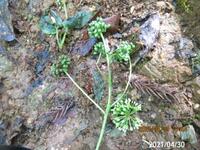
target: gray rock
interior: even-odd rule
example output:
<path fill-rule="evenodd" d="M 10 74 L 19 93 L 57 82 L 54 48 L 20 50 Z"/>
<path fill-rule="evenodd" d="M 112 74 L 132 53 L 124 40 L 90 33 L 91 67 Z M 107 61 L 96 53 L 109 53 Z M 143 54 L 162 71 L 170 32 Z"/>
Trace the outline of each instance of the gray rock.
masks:
<path fill-rule="evenodd" d="M 12 62 L 8 60 L 6 56 L 4 56 L 0 55 L 0 75 L 1 77 L 5 77 L 13 70 L 13 66 Z"/>
<path fill-rule="evenodd" d="M 195 131 L 193 126 L 191 125 L 189 125 L 184 128 L 186 129 L 180 132 L 180 136 L 182 140 L 190 142 L 192 144 L 193 144 L 197 143 L 197 139 Z"/>
<path fill-rule="evenodd" d="M 2 144 L 6 144 L 6 138 L 5 127 L 5 123 L 4 125 L 3 121 L 0 120 L 0 146 Z"/>
<path fill-rule="evenodd" d="M 0 45 L 0 54 L 4 54 L 6 50 L 5 49 L 4 47 Z"/>
<path fill-rule="evenodd" d="M 166 15 L 160 15 L 160 20 L 162 23 L 161 25 L 160 23 L 159 42 L 158 40 L 156 44 L 154 49 L 155 50 L 150 53 L 149 54 L 151 58 L 151 60 L 146 63 L 141 69 L 140 67 L 139 73 L 140 73 L 153 79 L 159 80 L 164 82 L 168 82 L 177 83 L 184 82 L 191 78 L 192 74 L 191 68 L 188 64 L 188 62 L 182 61 L 177 60 L 175 56 L 176 51 L 179 46 L 187 48 L 189 47 L 192 48 L 192 44 L 191 46 L 183 46 L 184 42 L 180 45 L 175 46 L 170 43 L 176 43 L 180 40 L 182 36 L 178 22 L 177 18 L 171 15 L 164 14 Z"/>
<path fill-rule="evenodd" d="M 8 1 L 6 0 L 1 0 L 0 3 L 0 40 L 9 41 L 13 41 L 15 38 L 15 36 L 13 32 L 13 29 L 11 21 L 11 15 L 8 9 Z"/>
<path fill-rule="evenodd" d="M 179 45 L 179 49 L 184 50 L 192 50 L 194 47 L 193 43 L 190 39 L 186 38 L 181 38 L 180 41 Z"/>
<path fill-rule="evenodd" d="M 139 39 L 141 43 L 142 43 L 144 48 L 141 50 L 138 57 L 135 61 L 133 66 L 135 66 L 141 59 L 146 57 L 150 50 L 153 49 L 158 38 L 160 30 L 160 15 L 158 13 L 155 13 L 151 14 L 146 17 L 145 18 L 146 21 L 140 26 L 140 30 Z"/>
<path fill-rule="evenodd" d="M 154 45 L 158 37 L 159 32 L 160 28 L 160 18 L 158 13 L 156 13 L 151 15 L 150 15 L 146 22 L 145 23 L 141 25 L 140 30 L 141 34 L 140 32 L 139 38 L 142 43 L 143 43 L 146 48 L 146 49 L 150 49 L 153 48 Z"/>

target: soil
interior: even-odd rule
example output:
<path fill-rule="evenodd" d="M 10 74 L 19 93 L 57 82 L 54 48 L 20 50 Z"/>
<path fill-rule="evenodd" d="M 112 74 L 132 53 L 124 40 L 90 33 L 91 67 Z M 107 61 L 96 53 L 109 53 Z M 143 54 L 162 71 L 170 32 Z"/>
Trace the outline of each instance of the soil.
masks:
<path fill-rule="evenodd" d="M 74 45 L 79 41 L 84 29 L 71 31 L 62 51 L 58 50 L 55 38 L 47 36 L 40 31 L 38 24 L 40 18 L 46 9 L 57 7 L 52 0 L 10 0 L 8 8 L 12 16 L 12 23 L 15 35 L 17 40 L 12 42 L 4 42 L 0 41 L 0 134 L 0 144 L 19 145 L 32 149 L 39 150 L 53 149 L 80 150 L 94 150 L 97 142 L 100 131 L 103 118 L 99 111 L 73 84 L 68 78 L 56 78 L 51 75 L 51 65 L 60 53 L 68 54 L 71 58 L 72 64 L 69 72 L 72 76 L 91 97 L 94 97 L 94 92 L 92 88 L 93 81 L 92 77 L 96 64 L 96 59 L 90 53 L 84 57 L 72 52 Z M 142 129 L 132 131 L 125 134 L 114 128 L 111 120 L 109 119 L 101 150 L 129 150 L 148 149 L 148 143 L 155 142 L 180 142 L 184 141 L 185 145 L 182 149 L 186 150 L 191 149 L 198 150 L 200 146 L 200 118 L 195 116 L 200 116 L 200 102 L 199 98 L 200 94 L 200 83 L 199 77 L 193 75 L 191 64 L 189 59 L 185 53 L 197 53 L 200 41 L 199 22 L 195 17 L 199 14 L 200 1 L 190 4 L 194 7 L 193 13 L 189 14 L 185 12 L 177 12 L 172 0 L 162 1 L 152 0 L 148 1 L 144 0 L 105 0 L 68 0 L 68 6 L 69 16 L 82 9 L 101 8 L 100 16 L 104 18 L 119 14 L 120 16 L 120 25 L 117 33 L 108 35 L 108 39 L 113 47 L 121 40 L 130 40 L 136 33 L 137 28 L 132 24 L 133 20 L 140 20 L 150 14 L 157 12 L 160 17 L 160 26 L 159 37 L 154 44 L 153 49 L 148 55 L 148 61 L 138 65 L 133 74 L 138 74 L 145 77 L 149 80 L 167 87 L 172 87 L 177 91 L 178 102 L 169 103 L 154 96 L 142 93 L 137 89 L 133 87 L 129 88 L 128 92 L 131 98 L 142 105 L 142 111 L 138 114 L 143 121 L 143 126 L 170 127 L 168 131 L 157 131 L 148 128 L 146 133 Z M 113 89 L 115 95 L 124 88 L 128 72 L 128 64 L 122 65 L 115 63 L 112 65 L 113 71 Z M 52 123 L 53 114 L 52 110 L 56 110 L 65 104 L 70 107 L 65 117 Z M 195 132 L 193 139 L 185 140 L 181 139 L 180 131 L 176 128 L 186 127 L 190 125 L 194 128 Z M 104 59 L 99 64 L 104 79 L 106 76 L 106 64 Z M 101 101 L 103 108 L 106 102 L 107 89 L 105 89 L 103 97 Z M 154 149 L 166 149 L 166 147 L 157 147 Z M 172 145 L 171 149 L 178 149 L 178 148 Z M 198 140 L 194 144 L 192 140 Z M 6 48 L 5 52 L 1 47 Z M 134 56 L 132 60 L 134 63 Z"/>

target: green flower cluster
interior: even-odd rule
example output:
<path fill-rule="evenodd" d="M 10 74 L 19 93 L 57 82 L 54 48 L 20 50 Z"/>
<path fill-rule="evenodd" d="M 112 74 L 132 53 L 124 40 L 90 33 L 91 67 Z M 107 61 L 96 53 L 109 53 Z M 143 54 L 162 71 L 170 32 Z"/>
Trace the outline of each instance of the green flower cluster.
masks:
<path fill-rule="evenodd" d="M 101 38 L 101 34 L 105 33 L 106 31 L 110 26 L 111 25 L 109 25 L 102 21 L 104 20 L 101 18 L 97 18 L 96 20 L 91 22 L 89 25 L 88 34 L 89 32 L 90 37 Z"/>
<path fill-rule="evenodd" d="M 113 55 L 113 59 L 118 61 L 121 62 L 125 61 L 129 61 L 130 54 L 132 53 L 134 48 L 135 48 L 135 45 L 131 43 L 126 42 L 128 41 L 123 41 L 116 50 L 115 50 Z"/>
<path fill-rule="evenodd" d="M 61 55 L 60 57 L 59 55 L 58 61 L 51 66 L 51 71 L 54 76 L 58 77 L 65 76 L 67 74 L 70 62 L 70 59 L 65 55 Z"/>
<path fill-rule="evenodd" d="M 103 42 L 98 42 L 98 43 L 94 45 L 93 53 L 94 55 L 98 55 L 101 54 L 101 56 L 106 57 L 106 52 Z"/>
<path fill-rule="evenodd" d="M 129 98 L 128 98 L 125 96 L 124 96 L 121 101 L 118 102 L 111 111 L 112 111 L 112 114 L 113 122 L 118 129 L 123 131 L 124 132 L 128 131 L 133 131 L 133 129 L 137 129 L 141 126 L 142 122 L 142 120 L 136 116 L 137 112 L 141 110 L 141 105 L 134 102 Z"/>

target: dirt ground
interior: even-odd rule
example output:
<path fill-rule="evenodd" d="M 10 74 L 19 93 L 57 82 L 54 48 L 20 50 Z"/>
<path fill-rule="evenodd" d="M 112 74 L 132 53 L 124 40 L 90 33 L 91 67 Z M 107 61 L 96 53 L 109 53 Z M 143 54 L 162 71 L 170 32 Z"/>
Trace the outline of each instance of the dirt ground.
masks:
<path fill-rule="evenodd" d="M 57 49 L 55 38 L 47 36 L 40 31 L 38 24 L 40 18 L 46 9 L 55 8 L 54 0 L 9 0 L 9 9 L 12 16 L 12 23 L 17 41 L 0 44 L 6 46 L 6 53 L 0 55 L 0 64 L 2 67 L 0 74 L 0 142 L 6 144 L 19 145 L 38 150 L 64 149 L 69 150 L 91 150 L 95 149 L 101 127 L 102 117 L 98 109 L 82 95 L 69 79 L 65 78 L 56 79 L 51 75 L 50 70 L 51 65 L 57 56 L 62 53 L 67 54 L 72 58 L 73 64 L 70 68 L 70 73 L 75 80 L 94 98 L 94 94 L 91 88 L 93 82 L 92 77 L 92 73 L 95 69 L 95 63 L 96 59 L 89 54 L 84 57 L 72 52 L 72 50 L 75 44 L 79 41 L 84 29 L 80 30 L 73 30 L 68 37 L 62 52 Z M 197 53 L 200 42 L 199 22 L 196 18 L 199 14 L 200 1 L 193 4 L 195 13 L 190 14 L 177 12 L 172 0 L 159 1 L 153 0 L 68 0 L 68 7 L 69 16 L 82 9 L 101 9 L 100 17 L 104 18 L 119 14 L 120 16 L 120 25 L 117 32 L 108 36 L 109 41 L 114 45 L 122 39 L 129 39 L 136 33 L 136 28 L 130 23 L 135 19 L 141 19 L 150 14 L 158 11 L 160 18 L 160 25 L 159 38 L 155 43 L 154 48 L 148 55 L 149 60 L 134 70 L 134 75 L 145 77 L 154 82 L 175 88 L 178 92 L 178 102 L 169 103 L 152 96 L 147 95 L 132 86 L 128 92 L 131 98 L 142 104 L 142 110 L 139 115 L 143 121 L 144 126 L 170 127 L 168 131 L 155 131 L 151 128 L 146 131 L 138 130 L 124 134 L 115 128 L 110 119 L 106 128 L 106 132 L 103 143 L 101 147 L 102 150 L 127 150 L 150 149 L 148 143 L 155 142 L 185 142 L 184 150 L 198 150 L 200 146 L 200 79 L 197 75 L 193 75 L 192 68 L 189 60 L 185 53 Z M 128 65 L 113 64 L 113 89 L 115 94 L 119 92 L 125 85 L 124 81 L 128 72 Z M 51 110 L 55 109 L 64 104 L 72 104 L 66 118 L 58 123 L 49 123 L 52 119 Z M 194 134 L 188 140 L 181 140 L 180 131 L 181 127 L 190 127 L 194 130 Z M 106 72 L 106 65 L 103 59 L 100 65 L 102 72 Z M 104 107 L 106 102 L 106 89 L 102 101 Z M 151 148 L 154 149 L 167 149 L 162 147 Z M 170 149 L 180 149 L 174 146 Z"/>

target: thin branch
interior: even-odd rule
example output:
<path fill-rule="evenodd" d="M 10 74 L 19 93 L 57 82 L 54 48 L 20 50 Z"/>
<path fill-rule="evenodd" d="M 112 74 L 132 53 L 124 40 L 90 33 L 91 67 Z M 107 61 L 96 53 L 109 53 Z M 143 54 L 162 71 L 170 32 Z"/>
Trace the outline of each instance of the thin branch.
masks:
<path fill-rule="evenodd" d="M 115 101 L 112 105 L 113 106 L 121 100 L 127 91 L 128 88 L 130 84 L 132 71 L 132 66 L 131 59 L 129 56 L 129 73 L 128 82 L 127 83 L 124 91 L 120 97 L 120 98 Z"/>
<path fill-rule="evenodd" d="M 91 98 L 90 97 L 81 87 L 80 87 L 68 73 L 65 74 L 68 76 L 68 77 L 79 90 L 92 102 L 104 115 L 105 113 L 105 111 Z"/>

